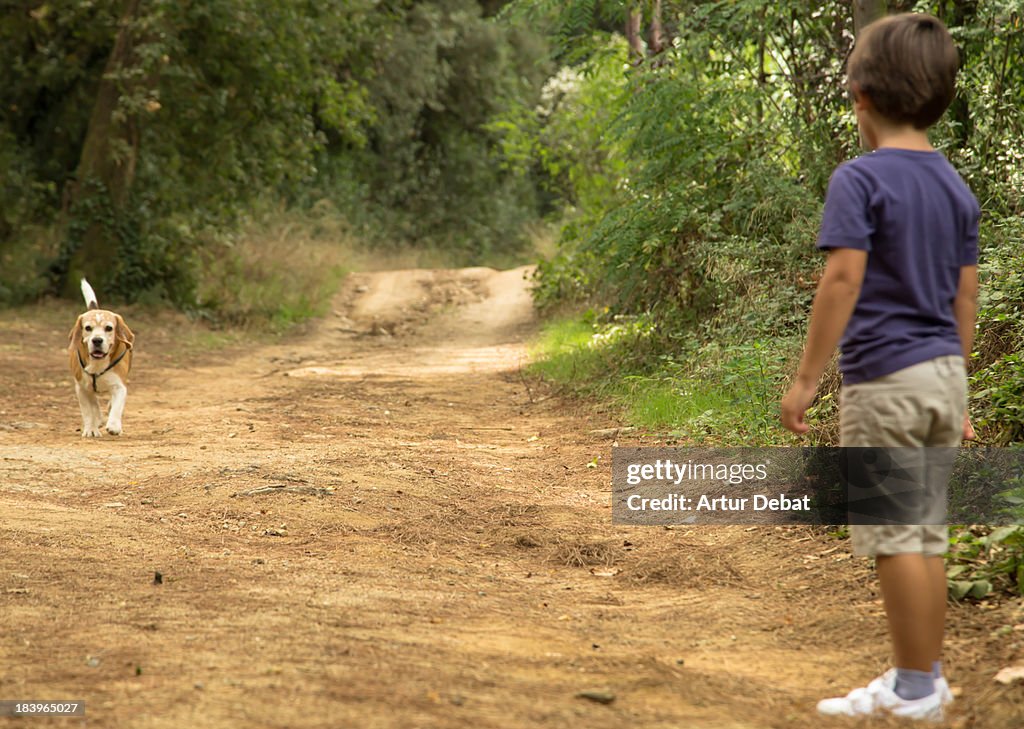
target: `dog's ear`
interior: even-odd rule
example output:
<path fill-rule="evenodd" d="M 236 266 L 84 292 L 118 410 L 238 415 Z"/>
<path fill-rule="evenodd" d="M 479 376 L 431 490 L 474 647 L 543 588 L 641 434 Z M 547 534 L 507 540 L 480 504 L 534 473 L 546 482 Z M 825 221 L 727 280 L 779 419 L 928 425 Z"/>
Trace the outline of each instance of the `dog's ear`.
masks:
<path fill-rule="evenodd" d="M 132 349 L 134 342 L 135 336 L 131 330 L 126 324 L 121 315 L 115 313 L 116 321 L 116 327 L 115 336 L 117 340 L 124 343 L 128 349 Z"/>
<path fill-rule="evenodd" d="M 82 327 L 82 317 L 81 315 L 77 318 L 76 323 L 69 333 L 69 349 L 81 345 Z"/>

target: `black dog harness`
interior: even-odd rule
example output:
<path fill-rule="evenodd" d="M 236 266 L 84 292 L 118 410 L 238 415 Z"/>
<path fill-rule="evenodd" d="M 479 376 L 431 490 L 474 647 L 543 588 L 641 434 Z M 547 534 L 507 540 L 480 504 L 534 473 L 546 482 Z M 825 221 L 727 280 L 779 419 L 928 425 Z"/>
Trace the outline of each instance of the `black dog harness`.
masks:
<path fill-rule="evenodd" d="M 80 351 L 77 353 L 79 361 L 84 373 L 91 376 L 94 391 L 98 393 L 97 382 L 97 378 L 105 374 L 119 363 L 131 349 L 127 348 L 101 372 L 96 374 L 91 373 L 86 370 L 87 366 L 82 357 Z"/>

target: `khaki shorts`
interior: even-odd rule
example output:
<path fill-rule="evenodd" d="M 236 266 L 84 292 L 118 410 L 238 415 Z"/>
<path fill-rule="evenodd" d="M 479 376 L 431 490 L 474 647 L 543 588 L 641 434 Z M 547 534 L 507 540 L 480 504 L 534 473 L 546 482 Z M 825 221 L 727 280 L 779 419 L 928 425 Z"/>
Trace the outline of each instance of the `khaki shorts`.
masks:
<path fill-rule="evenodd" d="M 870 381 L 842 387 L 840 391 L 840 447 L 959 447 L 962 436 L 962 424 L 966 409 L 967 385 L 963 357 L 944 356 L 918 364 Z M 944 554 L 948 548 L 948 526 L 932 524 L 919 526 L 897 525 L 850 525 L 854 553 L 860 557 L 912 553 L 936 556 Z M 926 484 L 945 509 L 948 472 L 943 471 Z"/>

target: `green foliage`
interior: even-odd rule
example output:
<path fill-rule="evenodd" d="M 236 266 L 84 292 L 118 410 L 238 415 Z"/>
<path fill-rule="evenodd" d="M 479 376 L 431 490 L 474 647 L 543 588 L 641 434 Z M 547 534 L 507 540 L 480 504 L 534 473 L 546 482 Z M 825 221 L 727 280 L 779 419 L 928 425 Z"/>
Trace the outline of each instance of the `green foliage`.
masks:
<path fill-rule="evenodd" d="M 531 347 L 534 372 L 556 383 L 581 382 L 588 382 L 595 379 L 602 371 L 601 361 L 602 349 L 590 346 L 595 330 L 591 318 L 554 320 L 546 323 L 540 335 Z"/>
<path fill-rule="evenodd" d="M 607 194 L 586 199 L 572 196 L 578 185 L 552 184 L 548 188 L 571 206 L 556 256 L 540 264 L 535 298 L 542 309 L 557 310 L 567 304 L 609 309 L 609 314 L 649 317 L 656 335 L 639 370 L 657 378 L 667 371 L 658 356 L 675 353 L 680 339 L 729 347 L 763 341 L 771 361 L 793 360 L 802 338 L 821 260 L 814 248 L 824 189 L 836 164 L 858 153 L 858 138 L 844 87 L 843 64 L 852 44 L 852 17 L 848 3 L 720 1 L 695 4 L 666 3 L 666 24 L 675 36 L 672 48 L 612 79 L 600 75 L 608 40 L 573 31 L 580 49 L 574 75 L 604 87 L 611 115 L 591 117 L 589 135 L 602 145 L 566 146 L 557 169 L 574 169 L 597 181 Z M 966 59 L 960 78 L 960 99 L 934 131 L 933 141 L 950 156 L 982 202 L 982 295 L 976 356 L 972 364 L 973 411 L 984 442 L 1007 443 L 1024 438 L 1021 422 L 1022 376 L 1018 357 L 1024 334 L 1021 195 L 1024 152 L 1024 89 L 1021 66 L 1012 62 L 1024 49 L 1024 22 L 1016 3 L 920 3 L 916 9 L 943 13 Z M 513 151 L 530 150 L 534 159 L 551 160 L 547 118 L 517 122 L 521 138 L 508 134 Z M 585 23 L 580 2 L 558 11 L 543 1 L 514 3 L 509 13 L 533 12 L 558 21 L 548 25 L 557 41 L 562 22 Z M 812 414 L 824 421 L 819 438 L 835 437 L 834 376 L 825 386 Z M 606 150 L 596 165 L 583 163 L 594 149 Z M 594 12 L 587 26 L 591 35 L 601 26 Z"/>
<path fill-rule="evenodd" d="M 54 257 L 55 244 L 47 231 L 28 223 L 40 215 L 55 198 L 54 186 L 37 179 L 29 152 L 16 146 L 14 135 L 0 126 L 0 306 L 31 300 L 41 295 L 47 286 L 40 274 Z M 13 236 L 17 230 L 18 240 Z"/>
<path fill-rule="evenodd" d="M 508 171 L 502 160 L 498 136 L 489 123 L 515 105 L 533 105 L 546 73 L 546 47 L 539 37 L 523 28 L 507 26 L 482 17 L 479 5 L 471 0 L 435 0 L 421 3 L 398 3 L 381 33 L 387 36 L 386 47 L 375 49 L 375 72 L 366 81 L 368 100 L 377 120 L 367 128 L 367 144 L 360 150 L 344 144 L 331 144 L 323 161 L 318 189 L 347 209 L 362 207 L 381 212 L 363 219 L 365 232 L 426 246 L 438 246 L 461 251 L 467 261 L 524 244 L 523 223 L 535 219 L 538 202 L 532 182 Z M 347 202 L 333 190 L 356 192 Z"/>
<path fill-rule="evenodd" d="M 543 28 L 554 42 L 554 56 L 561 62 L 576 63 L 591 56 L 596 50 L 589 42 L 595 29 L 607 31 L 622 29 L 627 11 L 626 3 L 620 0 L 514 0 L 503 11 L 503 17 L 515 23 L 523 23 L 536 28 Z"/>
<path fill-rule="evenodd" d="M 109 299 L 160 296 L 194 306 L 203 245 L 238 226 L 254 201 L 275 197 L 302 208 L 326 198 L 375 239 L 458 249 L 466 261 L 513 251 L 524 241 L 523 226 L 536 218 L 538 201 L 533 180 L 508 172 L 489 122 L 513 106 L 533 105 L 547 72 L 545 43 L 534 32 L 484 18 L 481 4 L 471 0 L 294 2 L 290 0 L 214 0 L 198 3 L 157 0 L 138 4 L 138 13 L 125 25 L 120 16 L 128 5 L 120 0 L 49 0 L 27 11 L 22 6 L 0 9 L 0 62 L 6 73 L 0 92 L 0 251 L 22 251 L 36 226 L 60 228 L 67 238 L 58 253 L 40 251 L 29 284 L 0 271 L 0 298 L 10 300 L 37 293 L 63 276 L 85 232 L 101 230 L 116 250 L 120 268 Z M 74 180 L 102 79 L 115 83 L 118 95 L 112 113 L 123 132 L 108 141 L 130 187 L 130 195 L 85 202 L 83 194 L 93 180 Z M 120 66 L 106 68 L 121 27 L 125 27 L 132 48 Z"/>
<path fill-rule="evenodd" d="M 955 530 L 950 539 L 950 556 L 947 568 L 947 576 L 950 594 L 955 600 L 984 598 L 995 592 L 1008 592 L 1024 596 L 1024 527 L 1018 525 L 993 528 L 982 527 L 960 528 Z"/>
<path fill-rule="evenodd" d="M 279 331 L 325 313 L 340 280 L 348 270 L 353 246 L 344 230 L 339 228 L 334 210 L 322 204 L 307 212 L 288 211 L 274 204 L 261 204 L 255 207 L 256 212 L 245 219 L 238 233 L 209 235 L 201 247 L 201 272 L 197 285 L 194 313 L 217 326 L 268 328 Z"/>
<path fill-rule="evenodd" d="M 0 244 L 9 237 L 12 231 L 24 221 L 34 218 L 47 203 L 52 203 L 54 195 L 54 187 L 36 179 L 31 159 L 27 151 L 18 147 L 14 135 L 8 130 L 0 128 L 0 177 Z"/>
<path fill-rule="evenodd" d="M 145 71 L 158 74 L 160 81 L 148 99 L 122 98 L 126 113 L 148 114 L 142 146 L 147 164 L 140 165 L 139 180 L 157 199 L 202 206 L 213 214 L 236 214 L 243 203 L 268 190 L 293 188 L 315 176 L 314 156 L 328 133 L 358 145 L 364 138 L 363 127 L 372 119 L 365 92 L 352 77 L 361 67 L 359 33 L 368 22 L 369 2 L 349 2 L 342 14 L 331 3 L 306 5 L 289 2 L 262 2 L 255 0 L 224 0 L 206 3 L 160 2 L 145 22 L 160 31 L 138 51 Z"/>
<path fill-rule="evenodd" d="M 358 42 L 373 6 L 369 1 L 344 2 L 344 13 L 331 5 L 246 0 L 188 3 L 160 0 L 144 3 L 127 28 L 134 48 L 127 62 L 105 74 L 120 90 L 113 117 L 125 123 L 138 149 L 130 196 L 116 205 L 102 189 L 96 200 L 82 193 L 96 180 L 73 181 L 99 83 L 118 32 L 122 2 L 52 0 L 28 12 L 16 9 L 0 10 L 0 61 L 5 69 L 5 82 L 0 92 L 0 194 L 4 212 L 0 239 L 15 240 L 36 224 L 67 223 L 65 242 L 54 260 L 39 262 L 58 278 L 87 230 L 99 227 L 116 252 L 118 269 L 110 299 L 150 296 L 155 292 L 187 305 L 192 300 L 196 274 L 195 231 L 234 223 L 240 211 L 258 196 L 306 185 L 316 172 L 312 162 L 327 133 L 356 145 L 365 139 L 364 128 L 373 118 L 357 74 L 366 70 Z M 126 140 L 113 139 L 112 154 L 123 164 L 131 164 Z M 56 216 L 61 204 L 68 214 L 65 220 Z"/>
<path fill-rule="evenodd" d="M 961 50 L 964 59 L 958 81 L 960 100 L 947 114 L 937 131 L 937 143 L 944 148 L 982 203 L 984 211 L 996 220 L 1024 214 L 1024 201 L 1019 193 L 1024 186 L 1024 67 L 1016 61 L 1024 52 L 1024 13 L 1017 0 L 991 0 L 983 3 L 917 3 L 919 9 L 936 13 L 946 21 Z"/>
<path fill-rule="evenodd" d="M 588 65 L 585 74 L 569 66 L 562 67 L 543 84 L 537 104 L 513 106 L 491 123 L 488 127 L 500 136 L 503 165 L 522 177 L 531 176 L 547 195 L 550 208 L 554 213 L 562 213 L 564 208 L 589 210 L 602 208 L 611 203 L 619 180 L 625 170 L 624 150 L 604 133 L 620 111 L 626 86 L 627 50 L 621 39 L 613 39 L 604 46 Z"/>
<path fill-rule="evenodd" d="M 777 424 L 776 394 L 785 375 L 785 364 L 769 355 L 774 343 L 769 340 L 724 347 L 713 343 L 675 342 L 674 354 L 665 354 L 660 331 L 651 317 L 620 317 L 602 323 L 597 315 L 591 314 L 549 322 L 533 346 L 530 371 L 573 395 L 612 404 L 628 422 L 663 435 L 708 444 L 779 444 L 788 440 Z"/>
<path fill-rule="evenodd" d="M 983 253 L 980 268 L 980 286 L 977 336 L 970 384 L 972 410 L 978 415 L 977 422 L 983 441 L 1001 445 L 1024 440 L 1024 320 L 1024 217 L 1010 216 L 985 222 L 982 227 Z"/>
<path fill-rule="evenodd" d="M 765 113 L 768 106 L 780 111 L 793 99 L 784 86 L 764 87 L 750 68 L 753 50 L 740 18 L 748 24 L 765 19 L 758 13 L 743 17 L 743 7 L 711 4 L 693 16 L 694 29 L 682 27 L 670 59 L 660 66 L 635 71 L 621 93 L 621 110 L 600 134 L 622 149 L 619 158 L 627 160 L 615 200 L 599 207 L 590 206 L 566 231 L 562 256 L 541 269 L 540 301 L 557 300 L 571 293 L 591 302 L 612 303 L 615 310 L 630 313 L 687 311 L 693 320 L 717 311 L 751 275 L 771 275 L 777 267 L 808 261 L 810 257 L 787 246 L 810 233 L 820 191 L 808 185 L 798 157 L 788 147 L 807 138 L 806 129 L 795 135 L 789 122 L 793 114 Z M 745 274 L 739 261 L 722 265 L 724 247 L 749 260 Z M 737 43 L 727 52 L 716 40 L 724 32 Z M 788 56 L 764 60 L 764 69 L 783 65 Z M 745 255 L 737 241 L 748 242 Z"/>
<path fill-rule="evenodd" d="M 998 445 L 1024 441 L 1024 354 L 1014 352 L 1003 356 L 972 378 L 972 385 L 977 389 L 972 392 L 972 401 L 983 414 L 978 423 L 980 427 L 995 431 Z"/>

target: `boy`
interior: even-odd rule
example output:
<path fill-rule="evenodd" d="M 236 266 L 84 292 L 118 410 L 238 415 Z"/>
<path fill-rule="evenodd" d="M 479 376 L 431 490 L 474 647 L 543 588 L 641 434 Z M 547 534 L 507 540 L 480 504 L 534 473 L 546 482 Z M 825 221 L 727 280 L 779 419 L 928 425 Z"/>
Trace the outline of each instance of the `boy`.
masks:
<path fill-rule="evenodd" d="M 929 143 L 926 130 L 939 119 L 953 98 L 959 54 L 940 20 L 924 14 L 903 14 L 879 20 L 862 31 L 848 62 L 848 80 L 862 142 L 871 152 L 837 167 L 830 180 L 818 242 L 830 254 L 813 303 L 806 346 L 794 384 L 782 401 L 782 424 L 799 435 L 809 430 L 803 418 L 815 395 L 817 383 L 841 337 L 840 445 L 848 447 L 956 447 L 973 433 L 966 411 L 966 377 L 964 363 L 972 350 L 976 311 L 978 203 L 952 166 Z M 875 557 L 892 643 L 895 668 L 846 696 L 818 702 L 822 714 L 854 716 L 887 714 L 914 719 L 940 720 L 952 696 L 941 672 L 940 656 L 943 639 L 947 591 L 943 555 L 947 549 L 947 526 L 853 526 L 850 531 L 855 554 Z"/>

